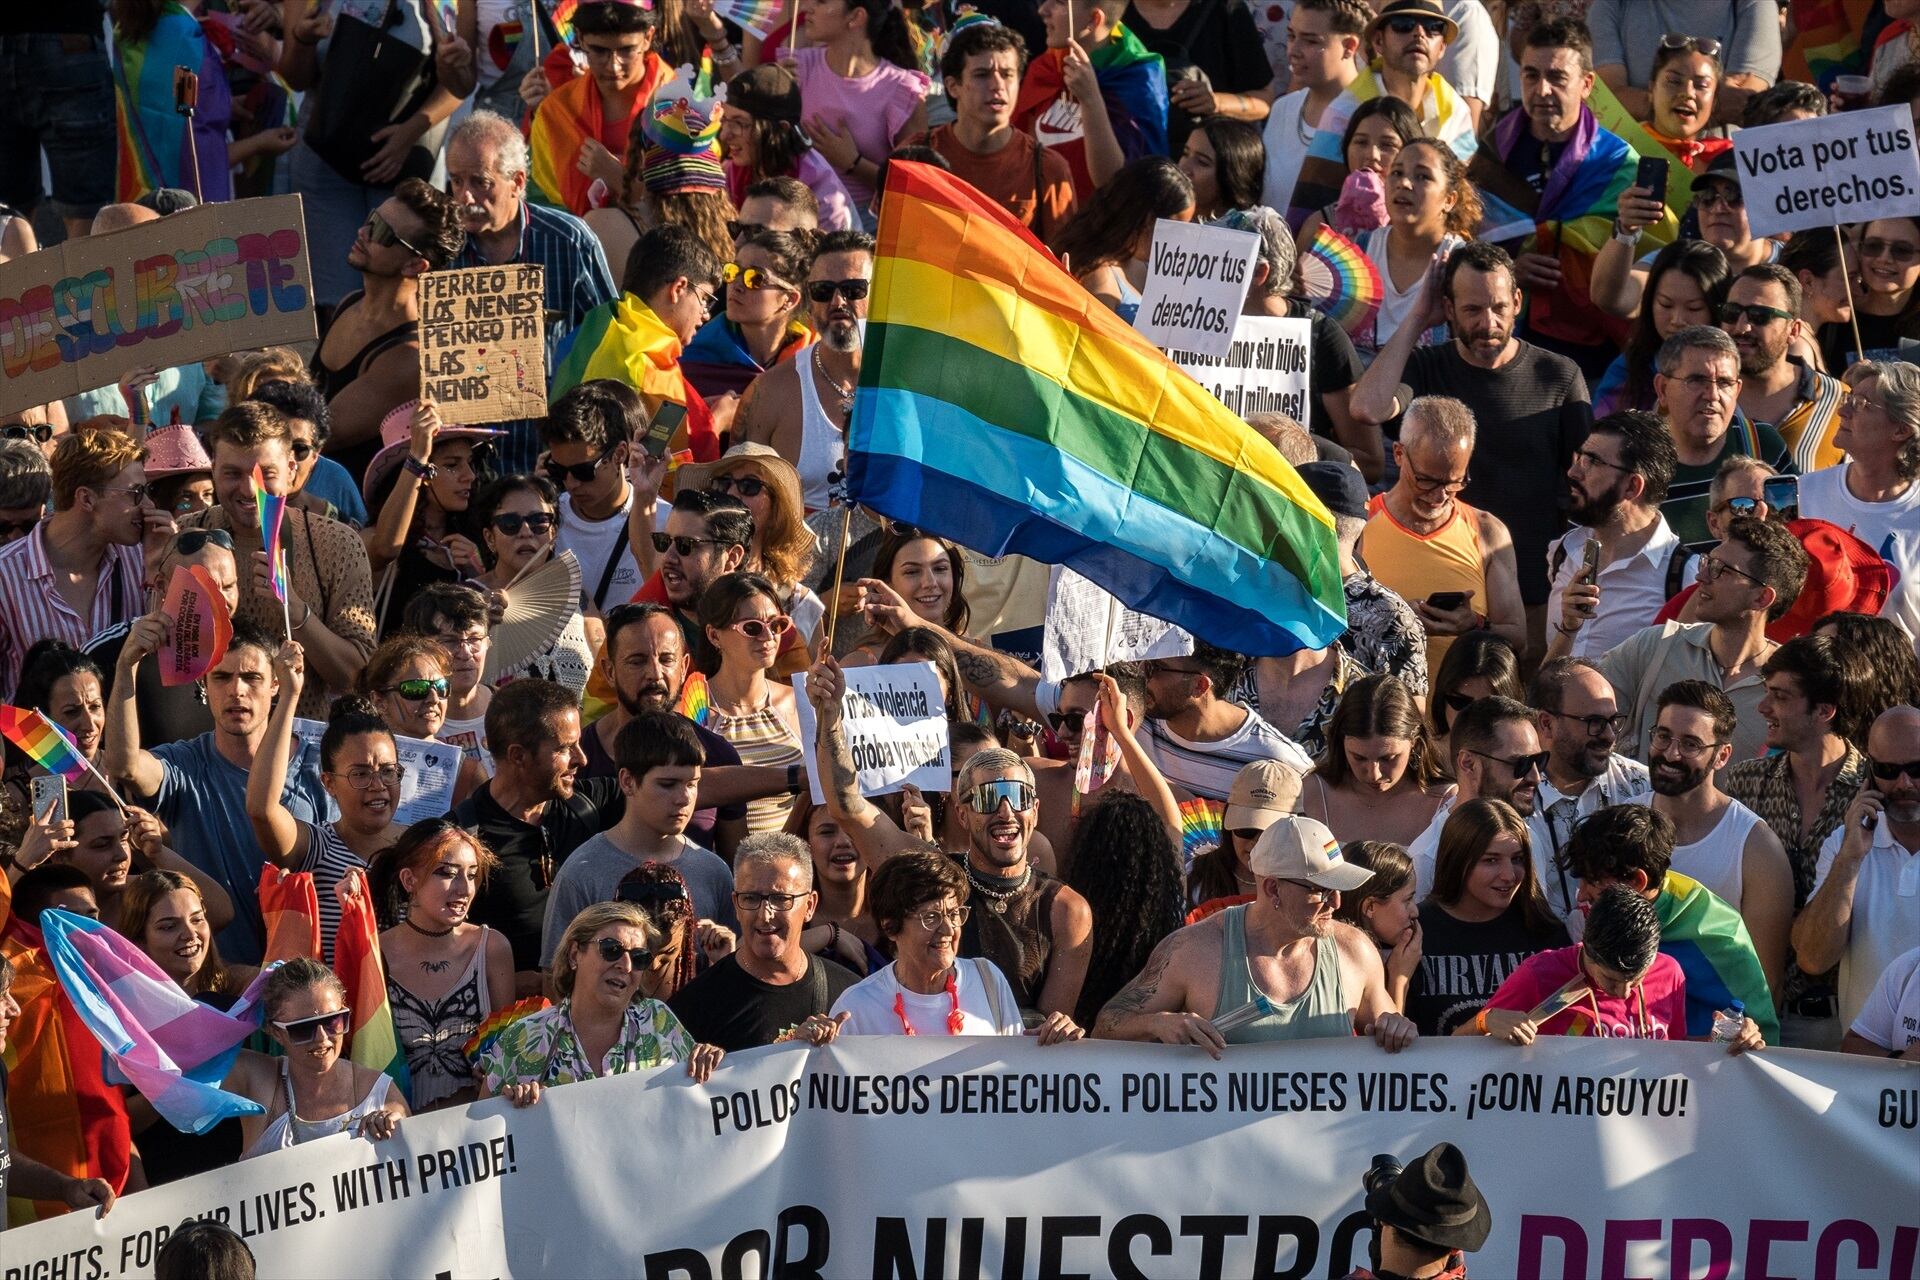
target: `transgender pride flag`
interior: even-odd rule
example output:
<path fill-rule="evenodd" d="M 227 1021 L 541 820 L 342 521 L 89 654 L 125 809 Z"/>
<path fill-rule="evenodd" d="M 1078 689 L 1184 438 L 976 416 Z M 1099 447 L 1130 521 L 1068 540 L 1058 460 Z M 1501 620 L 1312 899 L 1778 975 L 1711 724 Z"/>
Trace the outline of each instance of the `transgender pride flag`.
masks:
<path fill-rule="evenodd" d="M 222 1012 L 189 996 L 134 944 L 100 922 L 57 909 L 47 909 L 39 919 L 49 959 L 81 1019 L 106 1050 L 111 1081 L 115 1070 L 153 1104 L 158 1113 L 183 1132 L 203 1134 L 228 1117 L 262 1112 L 260 1105 L 218 1087 L 237 1055 L 240 1042 L 261 1025 L 259 998 L 271 969 L 262 971 L 230 1012 Z"/>

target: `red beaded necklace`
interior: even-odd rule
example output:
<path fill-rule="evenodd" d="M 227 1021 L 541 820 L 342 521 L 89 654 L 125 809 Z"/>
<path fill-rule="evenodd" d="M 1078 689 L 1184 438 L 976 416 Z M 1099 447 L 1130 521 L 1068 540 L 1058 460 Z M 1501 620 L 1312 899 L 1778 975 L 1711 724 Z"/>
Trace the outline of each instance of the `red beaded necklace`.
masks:
<path fill-rule="evenodd" d="M 963 1021 L 957 989 L 956 972 L 950 969 L 945 984 L 945 990 L 950 1002 L 950 1007 L 946 1020 L 947 1034 L 954 1037 L 962 1033 Z M 911 1036 L 918 1034 L 909 1021 L 904 1000 L 904 987 L 896 991 L 893 1010 L 905 1034 Z M 897 975 L 894 980 L 898 986 Z"/>

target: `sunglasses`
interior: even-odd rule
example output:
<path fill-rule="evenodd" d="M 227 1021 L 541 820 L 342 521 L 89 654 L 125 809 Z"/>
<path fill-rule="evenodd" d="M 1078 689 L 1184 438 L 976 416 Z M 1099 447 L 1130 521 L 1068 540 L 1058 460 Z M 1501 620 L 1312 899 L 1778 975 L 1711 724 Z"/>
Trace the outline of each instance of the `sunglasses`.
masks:
<path fill-rule="evenodd" d="M 731 476 L 719 476 L 710 481 L 708 488 L 709 492 L 722 495 L 736 494 L 743 498 L 755 498 L 766 492 L 768 487 L 760 478 L 751 475 L 735 477 Z"/>
<path fill-rule="evenodd" d="M 737 282 L 750 291 L 769 289 L 786 289 L 791 287 L 765 270 L 753 267 L 742 267 L 737 263 L 729 262 L 721 268 L 721 277 L 724 284 L 731 285 Z"/>
<path fill-rule="evenodd" d="M 692 556 L 700 545 L 726 546 L 731 544 L 718 539 L 666 534 L 662 532 L 653 532 L 650 538 L 657 553 L 665 554 L 671 546 L 682 558 Z"/>
<path fill-rule="evenodd" d="M 622 955 L 626 956 L 633 970 L 647 969 L 650 965 L 654 954 L 651 949 L 643 947 L 625 948 L 613 938 L 599 938 L 594 944 L 602 961 L 608 964 L 616 964 Z"/>
<path fill-rule="evenodd" d="M 564 487 L 569 478 L 582 484 L 592 482 L 600 468 L 614 452 L 611 447 L 591 461 L 575 464 L 560 464 L 549 459 L 543 465 L 544 472 L 555 485 Z"/>
<path fill-rule="evenodd" d="M 1662 37 L 1661 48 L 1669 50 L 1691 50 L 1709 58 L 1717 58 L 1720 54 L 1722 46 L 1718 40 L 1712 38 L 1691 36 L 1682 34 L 1668 33 Z"/>
<path fill-rule="evenodd" d="M 1885 762 L 1874 760 L 1871 764 L 1871 772 L 1876 779 L 1884 781 L 1892 781 L 1904 774 L 1909 779 L 1920 780 L 1920 760 L 1901 762 Z"/>
<path fill-rule="evenodd" d="M 236 547 L 229 532 L 223 529 L 190 529 L 175 534 L 174 545 L 179 554 L 190 555 L 198 553 L 209 543 L 232 552 Z"/>
<path fill-rule="evenodd" d="M 378 246 L 389 247 L 398 245 L 417 257 L 427 258 L 429 256 L 403 237 L 388 223 L 377 210 L 369 214 L 364 226 L 370 243 Z"/>
<path fill-rule="evenodd" d="M 330 1039 L 337 1040 L 344 1037 L 350 1025 L 351 1008 L 344 1008 L 340 1010 L 292 1021 L 275 1021 L 271 1024 L 279 1029 L 290 1044 L 307 1044 L 312 1042 L 324 1031 Z"/>
<path fill-rule="evenodd" d="M 838 296 L 843 296 L 850 301 L 857 302 L 868 298 L 870 282 L 864 279 L 847 279 L 835 281 L 811 281 L 807 287 L 808 297 L 816 304 L 829 304 Z"/>
<path fill-rule="evenodd" d="M 771 229 L 765 224 L 746 222 L 735 219 L 729 219 L 726 224 L 729 238 L 737 242 L 747 236 L 757 234 Z"/>
<path fill-rule="evenodd" d="M 996 812 L 1004 801 L 1015 813 L 1029 811 L 1035 805 L 1036 793 L 1034 786 L 1025 780 L 1015 778 L 994 780 L 976 785 L 964 796 L 964 802 L 978 813 L 989 814 Z"/>
<path fill-rule="evenodd" d="M 1071 728 L 1077 731 L 1089 712 L 1085 711 L 1059 712 L 1049 713 L 1046 717 L 1047 723 L 1055 734 L 1060 734 Z"/>
<path fill-rule="evenodd" d="M 1883 257 L 1902 265 L 1910 263 L 1920 257 L 1920 248 L 1906 242 L 1891 241 L 1877 237 L 1864 239 L 1861 245 L 1861 253 L 1864 258 L 1876 258 Z"/>
<path fill-rule="evenodd" d="M 445 677 L 428 679 L 424 678 L 405 680 L 380 691 L 384 694 L 397 694 L 405 700 L 417 702 L 426 700 L 431 696 L 436 697 L 443 701 L 447 699 L 449 690 L 449 682 Z"/>
<path fill-rule="evenodd" d="M 492 526 L 498 531 L 508 536 L 517 536 L 523 527 L 537 535 L 546 535 L 554 526 L 556 517 L 551 513 L 542 512 L 525 515 L 514 513 L 499 513 L 492 519 Z"/>
<path fill-rule="evenodd" d="M 1477 699 L 1469 695 L 1457 693 L 1443 695 L 1443 700 L 1449 709 L 1456 713 L 1465 712 Z"/>
<path fill-rule="evenodd" d="M 1740 189 L 1736 186 L 1722 184 L 1701 189 L 1696 188 L 1693 199 L 1694 206 L 1698 208 L 1712 208 L 1718 206 L 1723 206 L 1729 209 L 1739 209 L 1744 207 L 1744 198 Z"/>
<path fill-rule="evenodd" d="M 290 440 L 290 448 L 292 455 L 296 462 L 304 462 L 318 451 L 318 446 L 312 442 L 304 440 Z"/>
<path fill-rule="evenodd" d="M 1769 306 L 1749 304 L 1726 303 L 1720 309 L 1719 318 L 1722 325 L 1731 325 L 1743 317 L 1754 327 L 1762 327 L 1774 320 L 1793 320 L 1796 313 Z"/>
<path fill-rule="evenodd" d="M 1500 763 L 1512 771 L 1516 778 L 1523 778 L 1537 771 L 1544 777 L 1551 753 L 1544 751 L 1509 759 L 1495 756 L 1468 748 L 1469 752 L 1484 759 Z"/>
<path fill-rule="evenodd" d="M 1430 37 L 1444 38 L 1447 25 L 1442 19 L 1407 16 L 1398 16 L 1388 20 L 1384 25 L 1394 34 L 1402 36 L 1411 35 L 1417 30 Z"/>
<path fill-rule="evenodd" d="M 13 424 L 0 429 L 0 435 L 7 439 L 30 439 L 43 444 L 49 441 L 54 431 L 49 424 Z"/>
<path fill-rule="evenodd" d="M 1264 833 L 1263 829 L 1253 828 L 1236 828 L 1227 833 L 1250 844 L 1258 840 Z"/>
<path fill-rule="evenodd" d="M 1624 714 L 1617 714 L 1609 716 L 1595 715 L 1580 716 L 1555 711 L 1550 713 L 1557 718 L 1575 721 L 1583 725 L 1589 737 L 1599 737 L 1610 731 L 1617 735 L 1623 732 L 1629 722 L 1630 717 Z"/>
<path fill-rule="evenodd" d="M 1752 516 L 1758 509 L 1760 500 L 1750 497 L 1741 496 L 1728 498 L 1718 506 L 1717 510 L 1743 516 Z"/>
<path fill-rule="evenodd" d="M 740 620 L 729 624 L 729 629 L 737 631 L 749 639 L 756 641 L 783 636 L 792 626 L 791 619 L 784 615 L 777 615 L 767 619 L 750 619 Z"/>

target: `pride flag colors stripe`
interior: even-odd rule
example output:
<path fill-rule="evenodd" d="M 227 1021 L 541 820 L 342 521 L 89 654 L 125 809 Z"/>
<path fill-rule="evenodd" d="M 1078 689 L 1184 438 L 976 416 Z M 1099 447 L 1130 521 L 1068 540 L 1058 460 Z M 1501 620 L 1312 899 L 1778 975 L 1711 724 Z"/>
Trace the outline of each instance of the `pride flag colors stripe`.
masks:
<path fill-rule="evenodd" d="M 1084 291 L 1028 232 L 971 187 L 923 164 L 889 165 L 860 386 L 849 433 L 848 476 L 852 499 L 993 555 L 1016 553 L 1077 569 L 1129 605 L 1234 651 L 1266 656 L 1326 646 L 1345 629 L 1344 603 L 1331 517 L 1277 452 L 1142 337 Z"/>
<path fill-rule="evenodd" d="M 0 732 L 38 765 L 50 773 L 62 775 L 69 783 L 81 780 L 88 771 L 86 763 L 71 739 L 40 711 L 0 705 Z"/>

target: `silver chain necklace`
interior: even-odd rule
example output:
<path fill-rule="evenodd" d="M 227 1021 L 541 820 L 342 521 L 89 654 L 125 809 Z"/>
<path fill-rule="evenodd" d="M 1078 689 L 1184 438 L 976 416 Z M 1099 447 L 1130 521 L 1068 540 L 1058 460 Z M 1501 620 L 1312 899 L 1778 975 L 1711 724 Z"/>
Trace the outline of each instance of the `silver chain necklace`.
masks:
<path fill-rule="evenodd" d="M 1005 914 L 1009 900 L 1027 888 L 1033 876 L 1033 867 L 1029 863 L 1017 883 L 1006 889 L 996 889 L 986 882 L 969 866 L 966 872 L 975 890 L 988 900 L 989 909 L 996 914 Z"/>

